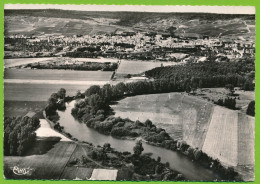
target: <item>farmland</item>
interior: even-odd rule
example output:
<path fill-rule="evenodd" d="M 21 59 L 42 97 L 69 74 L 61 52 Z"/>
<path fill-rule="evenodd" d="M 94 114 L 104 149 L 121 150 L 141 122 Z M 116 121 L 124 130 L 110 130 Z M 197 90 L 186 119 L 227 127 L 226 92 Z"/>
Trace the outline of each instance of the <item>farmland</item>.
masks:
<path fill-rule="evenodd" d="M 5 155 L 4 160 L 5 166 L 4 164 L 5 176 L 7 178 L 12 178 L 21 179 L 19 178 L 28 179 L 59 179 L 61 174 L 76 146 L 76 144 L 71 142 L 60 142 L 55 144 L 54 144 L 52 149 L 48 150 L 46 154 L 41 155 L 30 155 L 22 157 L 12 156 L 6 156 Z M 31 176 L 21 176 L 15 175 L 10 168 L 16 166 L 17 166 L 21 168 L 29 168 L 33 169 L 32 174 Z"/>
<path fill-rule="evenodd" d="M 212 106 L 211 104 L 201 100 L 178 93 L 167 93 L 163 94 L 141 95 L 139 96 L 129 97 L 122 100 L 116 105 L 112 106 L 115 112 L 115 116 L 120 116 L 123 118 L 128 118 L 132 120 L 137 120 L 144 121 L 149 118 L 155 125 L 160 127 L 166 129 L 171 136 L 176 139 L 182 139 L 184 135 L 188 139 L 189 135 L 196 129 L 196 122 L 203 124 L 201 125 L 207 124 L 210 117 Z M 183 126 L 185 127 L 189 127 L 189 129 L 185 129 L 185 133 L 182 133 Z M 197 144 L 201 141 L 194 140 Z M 200 132 L 194 133 L 199 135 L 202 133 Z"/>
<path fill-rule="evenodd" d="M 116 74 L 119 75 L 135 74 L 139 74 L 151 69 L 158 67 L 162 66 L 160 65 L 167 66 L 174 65 L 177 63 L 173 62 L 162 62 L 144 61 L 137 61 L 125 60 L 121 60 L 121 62 L 118 69 L 117 70 Z"/>
<path fill-rule="evenodd" d="M 237 112 L 224 108 L 217 106 L 214 109 L 213 115 L 211 120 L 202 150 L 210 155 L 214 158 L 219 158 L 220 161 L 225 163 L 229 165 L 236 166 L 238 162 L 237 159 L 238 150 L 237 148 L 238 130 L 237 123 L 238 119 L 238 115 Z"/>
<path fill-rule="evenodd" d="M 69 84 L 54 84 L 56 83 L 50 84 L 40 84 L 20 83 L 5 83 L 4 94 L 4 99 L 8 101 L 47 101 L 50 96 L 53 92 L 57 91 L 61 88 L 65 88 L 67 92 L 65 93 L 70 96 L 75 95 L 78 90 L 79 90 L 83 92 L 93 84 L 86 85 L 75 84 L 77 85 Z M 8 105 L 5 107 L 8 108 Z"/>
<path fill-rule="evenodd" d="M 18 58 L 14 59 L 4 59 L 4 64 L 5 68 L 13 67 L 27 64 L 39 62 L 46 61 L 51 59 L 53 58 Z"/>
<path fill-rule="evenodd" d="M 111 78 L 112 72 L 94 71 L 83 71 L 63 70 L 47 70 L 49 69 L 44 70 L 40 70 L 22 69 L 6 69 L 4 72 L 4 78 L 7 79 L 18 79 L 23 80 L 21 79 L 40 80 L 70 80 L 75 81 L 73 80 L 80 81 L 107 81 Z"/>
<path fill-rule="evenodd" d="M 46 103 L 47 102 L 39 101 L 10 101 L 6 100 L 5 102 L 4 100 L 4 115 L 5 117 L 22 116 L 26 115 L 29 111 L 33 111 L 37 113 L 41 111 L 45 107 Z"/>
<path fill-rule="evenodd" d="M 164 94 L 141 95 L 140 96 L 128 97 L 119 101 L 117 105 L 112 105 L 116 116 L 120 116 L 123 118 L 128 118 L 132 120 L 137 120 L 144 121 L 149 118 L 156 126 L 163 128 L 168 132 L 170 136 L 176 139 L 181 139 L 185 141 L 194 148 L 199 148 L 213 158 L 218 158 L 223 164 L 235 166 L 246 180 L 252 180 L 253 176 L 254 154 L 254 118 L 238 111 L 231 110 L 220 106 L 216 106 L 208 102 L 197 97 L 189 96 L 179 93 L 162 93 Z M 246 94 L 238 91 L 239 94 Z"/>

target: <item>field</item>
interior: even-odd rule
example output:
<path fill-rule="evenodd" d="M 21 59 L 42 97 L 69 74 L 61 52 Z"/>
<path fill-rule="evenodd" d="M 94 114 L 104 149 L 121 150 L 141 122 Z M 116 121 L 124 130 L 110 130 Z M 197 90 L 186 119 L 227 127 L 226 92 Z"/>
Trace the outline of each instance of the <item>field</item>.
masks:
<path fill-rule="evenodd" d="M 37 129 L 36 132 L 37 137 L 45 138 L 50 137 L 54 137 L 59 139 L 59 141 L 72 141 L 63 135 L 57 132 L 51 128 L 49 123 L 44 119 L 40 119 L 40 128 Z"/>
<path fill-rule="evenodd" d="M 4 101 L 4 116 L 7 117 L 18 116 L 22 116 L 26 115 L 29 111 L 32 111 L 38 113 L 45 107 L 47 102 L 39 101 Z"/>
<path fill-rule="evenodd" d="M 203 126 L 208 123 L 210 117 L 212 106 L 211 104 L 199 99 L 198 99 L 178 93 L 166 93 L 164 94 L 141 95 L 132 97 L 128 97 L 118 102 L 118 104 L 112 106 L 115 112 L 115 116 L 120 116 L 124 118 L 129 118 L 132 120 L 139 120 L 144 122 L 147 119 L 149 119 L 159 127 L 164 128 L 173 138 L 178 139 L 183 139 L 184 137 L 188 140 L 189 136 L 194 135 L 196 144 L 200 144 L 200 141 L 196 140 L 200 138 L 200 136 L 203 132 L 203 130 L 197 128 L 196 121 Z M 183 127 L 185 131 L 183 133 Z"/>
<path fill-rule="evenodd" d="M 89 62 L 103 62 L 101 63 L 108 62 L 114 63 L 118 62 L 118 59 L 108 58 L 69 58 L 65 57 L 61 58 L 58 57 L 54 58 L 49 58 L 45 57 L 47 58 L 20 58 L 8 59 L 4 59 L 4 64 L 5 68 L 18 67 L 16 66 L 26 65 L 31 63 L 46 62 L 52 61 L 55 62 L 55 61 L 63 59 L 64 60 L 78 61 Z"/>
<path fill-rule="evenodd" d="M 137 120 L 144 121 L 149 118 L 157 127 L 164 128 L 173 138 L 183 140 L 193 147 L 201 149 L 213 158 L 218 158 L 224 165 L 235 166 L 238 171 L 242 174 L 245 180 L 251 180 L 254 176 L 254 124 L 255 118 L 247 115 L 238 111 L 231 110 L 223 107 L 214 105 L 206 100 L 203 100 L 197 97 L 184 95 L 183 93 L 166 93 L 162 94 L 142 95 L 139 96 L 128 97 L 119 101 L 117 105 L 112 105 L 116 116 L 119 116 L 123 118 L 129 118 L 132 120 Z M 247 92 L 237 91 L 237 93 L 250 97 L 250 93 Z M 245 98 L 241 95 L 241 101 Z"/>
<path fill-rule="evenodd" d="M 91 177 L 90 180 L 116 180 L 117 176 L 117 170 L 103 169 L 94 169 Z"/>
<path fill-rule="evenodd" d="M 218 158 L 220 161 L 229 165 L 236 166 L 238 163 L 238 129 L 237 125 L 238 119 L 238 113 L 234 111 L 218 106 L 215 106 L 213 114 L 208 130 L 204 143 L 202 150 L 207 153 L 214 158 Z"/>
<path fill-rule="evenodd" d="M 174 65 L 178 63 L 172 62 L 164 62 L 142 61 L 137 61 L 125 60 L 121 60 L 121 62 L 116 72 L 117 75 L 137 74 L 139 74 L 151 69 L 158 67 L 161 67 L 161 65 L 166 66 Z"/>
<path fill-rule="evenodd" d="M 34 63 L 39 62 L 46 61 L 51 59 L 53 58 L 18 58 L 16 59 L 4 59 L 4 67 L 7 68 L 18 66 L 26 64 Z"/>
<path fill-rule="evenodd" d="M 50 69 L 42 70 L 22 69 L 6 69 L 4 72 L 4 79 L 20 79 L 35 80 L 54 80 L 75 81 L 73 80 L 80 81 L 109 81 L 113 72 L 93 71 L 83 71 L 63 70 L 48 70 Z"/>
<path fill-rule="evenodd" d="M 75 149 L 76 148 L 76 144 L 71 142 L 59 142 L 55 144 L 54 143 L 53 147 L 44 154 L 34 155 L 30 155 L 21 157 L 13 156 L 5 156 L 4 159 L 4 170 L 5 176 L 6 178 L 25 179 L 60 179 L 60 177 L 71 155 Z M 29 168 L 33 169 L 31 175 L 29 176 L 21 175 L 23 176 L 15 175 L 13 172 L 11 168 L 15 166 L 17 166 L 20 168 Z"/>
<path fill-rule="evenodd" d="M 4 99 L 8 101 L 41 101 L 46 102 L 52 93 L 56 92 L 61 88 L 65 88 L 66 90 L 66 94 L 70 96 L 75 95 L 78 90 L 79 90 L 83 92 L 92 85 L 84 85 L 65 84 L 33 84 L 27 83 L 23 84 L 17 83 L 5 83 L 4 94 Z"/>
<path fill-rule="evenodd" d="M 113 72 L 89 71 L 82 71 L 60 70 L 42 70 L 20 69 L 5 69 L 4 90 L 4 97 L 5 101 L 47 101 L 49 97 L 53 92 L 57 92 L 61 88 L 65 88 L 67 92 L 67 95 L 74 96 L 78 90 L 83 92 L 92 85 L 103 85 L 109 81 Z"/>
<path fill-rule="evenodd" d="M 230 15 L 212 14 L 207 14 L 203 13 L 201 14 L 191 13 L 187 14 L 177 13 L 165 13 L 143 12 L 128 12 L 127 14 L 123 12 L 94 12 L 70 11 L 62 10 L 58 11 L 50 10 L 27 10 L 26 12 L 17 10 L 5 10 L 5 35 L 14 34 L 32 35 L 53 34 L 73 35 L 78 34 L 84 35 L 88 34 L 111 33 L 118 29 L 127 31 L 136 28 L 141 31 L 152 31 L 159 32 L 162 30 L 166 30 L 172 27 L 176 28 L 175 34 L 192 33 L 211 36 L 215 37 L 220 35 L 229 37 L 234 36 L 243 36 L 244 38 L 255 35 L 255 26 L 254 15 L 238 15 L 234 14 Z"/>
<path fill-rule="evenodd" d="M 105 17 L 102 19 L 106 19 L 104 22 L 100 22 L 93 18 L 89 17 L 87 18 L 84 14 L 84 18 L 80 20 L 81 19 L 75 18 L 71 18 L 71 12 L 68 12 L 70 16 L 58 18 L 54 17 L 46 17 L 46 12 L 42 17 L 36 16 L 38 17 L 32 16 L 11 16 L 5 15 L 5 30 L 6 30 L 5 34 L 8 35 L 15 34 L 19 33 L 25 35 L 31 35 L 54 34 L 58 35 L 60 34 L 69 36 L 72 35 L 92 35 L 96 34 L 113 33 L 118 29 L 127 30 L 131 28 L 126 28 L 122 26 L 116 25 L 110 25 L 109 23 L 110 21 L 114 22 L 116 19 L 107 19 Z"/>
<path fill-rule="evenodd" d="M 200 98 L 205 99 L 217 101 L 219 99 L 224 99 L 231 96 L 229 94 L 229 90 L 228 90 L 224 88 L 204 88 L 202 89 L 197 90 L 195 95 Z M 245 91 L 237 89 L 236 88 L 234 95 L 230 97 L 236 98 L 236 107 L 242 111 L 240 112 L 246 113 L 247 108 L 249 103 L 253 100 L 255 100 L 255 92 L 253 91 Z"/>

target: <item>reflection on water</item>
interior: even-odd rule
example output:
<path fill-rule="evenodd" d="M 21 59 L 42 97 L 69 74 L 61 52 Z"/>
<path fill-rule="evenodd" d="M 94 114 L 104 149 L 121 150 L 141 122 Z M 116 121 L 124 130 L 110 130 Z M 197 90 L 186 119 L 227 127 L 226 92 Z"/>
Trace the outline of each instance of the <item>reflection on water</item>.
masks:
<path fill-rule="evenodd" d="M 68 102 L 66 111 L 63 112 L 59 111 L 58 113 L 60 117 L 60 125 L 64 127 L 65 131 L 69 133 L 74 137 L 81 141 L 86 141 L 91 143 L 97 146 L 98 145 L 102 146 L 105 143 L 110 143 L 112 147 L 121 152 L 126 151 L 132 152 L 132 150 L 135 144 L 135 140 L 123 140 L 114 138 L 111 136 L 104 135 L 99 133 L 93 129 L 89 128 L 83 123 L 78 122 L 71 114 L 71 109 L 74 107 L 75 101 L 73 101 L 69 103 Z M 192 162 L 192 160 L 181 154 L 177 152 L 172 151 L 162 148 L 150 145 L 143 142 L 144 152 L 148 153 L 152 153 L 153 158 L 161 157 L 162 162 L 169 162 L 172 169 L 176 170 L 183 174 L 187 180 L 191 180 L 212 181 L 217 179 L 221 179 L 217 174 L 201 166 L 197 163 Z"/>

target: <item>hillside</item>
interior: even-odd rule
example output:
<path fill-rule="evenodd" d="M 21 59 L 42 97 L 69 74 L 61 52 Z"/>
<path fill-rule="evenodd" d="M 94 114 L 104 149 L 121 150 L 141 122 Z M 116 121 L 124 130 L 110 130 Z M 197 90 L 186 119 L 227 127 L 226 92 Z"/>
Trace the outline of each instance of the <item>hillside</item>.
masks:
<path fill-rule="evenodd" d="M 255 36 L 255 16 L 253 15 L 216 14 L 196 13 L 175 13 L 131 12 L 92 12 L 80 11 L 58 10 L 48 9 L 50 10 L 5 10 L 5 34 L 26 34 L 28 35 L 32 34 L 36 35 L 50 33 L 58 33 L 66 35 L 79 34 L 90 34 L 112 33 L 118 30 L 132 31 L 136 30 L 143 31 L 151 31 L 171 33 L 182 36 L 188 33 L 193 33 L 201 35 L 216 36 L 241 36 L 245 39 Z"/>

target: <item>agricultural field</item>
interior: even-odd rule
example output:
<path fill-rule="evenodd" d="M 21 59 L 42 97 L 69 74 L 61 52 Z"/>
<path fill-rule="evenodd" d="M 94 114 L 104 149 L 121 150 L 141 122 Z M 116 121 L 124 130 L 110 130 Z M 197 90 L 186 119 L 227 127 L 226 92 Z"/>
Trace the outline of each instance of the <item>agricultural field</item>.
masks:
<path fill-rule="evenodd" d="M 4 159 L 4 173 L 6 178 L 25 179 L 60 179 L 60 177 L 71 155 L 75 149 L 76 148 L 76 144 L 72 142 L 57 142 L 56 139 L 49 150 L 45 150 L 45 154 L 37 153 L 39 152 L 33 153 L 31 153 L 26 156 L 21 157 L 15 156 L 5 156 Z M 13 173 L 12 168 L 14 167 L 17 166 L 20 168 L 31 168 L 32 170 L 32 174 L 28 176 L 22 175 L 23 176 L 16 175 Z M 51 144 L 51 142 L 48 143 Z"/>
<path fill-rule="evenodd" d="M 166 66 L 174 65 L 179 64 L 174 62 L 170 62 L 146 61 L 137 61 L 125 60 L 121 60 L 121 62 L 116 72 L 117 75 L 137 74 L 139 74 L 157 67 Z"/>
<path fill-rule="evenodd" d="M 72 20 L 71 16 L 71 12 L 65 14 L 70 14 L 70 18 L 69 16 L 57 18 L 55 18 L 60 16 L 54 16 L 47 17 L 45 11 L 42 17 L 38 16 L 22 16 L 24 15 L 16 16 L 11 16 L 5 15 L 5 26 L 6 30 L 5 35 L 17 34 L 17 33 L 25 35 L 36 35 L 49 34 L 64 35 L 68 36 L 73 35 L 90 35 L 108 33 L 114 33 L 117 29 L 128 30 L 132 28 L 126 28 L 122 26 L 116 25 L 110 25 L 109 22 L 111 21 L 113 22 L 117 19 L 108 19 L 104 17 L 105 21 L 101 22 L 97 21 L 94 17 L 88 17 L 84 14 L 84 18 L 79 18 L 78 16 L 82 17 L 82 15 L 75 16 Z"/>
<path fill-rule="evenodd" d="M 14 67 L 27 64 L 41 62 L 51 60 L 54 58 L 16 58 L 14 59 L 4 59 L 4 67 L 7 68 Z"/>
<path fill-rule="evenodd" d="M 214 158 L 218 158 L 220 161 L 229 165 L 236 166 L 238 163 L 237 157 L 238 155 L 238 128 L 237 124 L 238 120 L 238 113 L 235 111 L 229 110 L 225 108 L 219 106 L 215 106 L 211 121 L 209 126 L 205 140 L 203 145 L 202 150 L 203 151 L 207 153 Z"/>
<path fill-rule="evenodd" d="M 105 169 L 94 169 L 92 174 L 90 180 L 116 180 L 117 176 L 117 172 L 118 172 L 117 170 Z"/>
<path fill-rule="evenodd" d="M 29 111 L 37 113 L 40 113 L 45 107 L 47 103 L 48 102 L 38 101 L 4 101 L 4 116 L 7 117 L 22 116 L 26 115 Z"/>
<path fill-rule="evenodd" d="M 242 174 L 245 180 L 252 180 L 254 173 L 253 167 L 254 163 L 254 124 L 255 118 L 238 111 L 231 110 L 220 106 L 214 105 L 206 100 L 193 96 L 188 96 L 183 93 L 161 93 L 163 94 L 140 95 L 138 96 L 128 97 L 119 101 L 118 104 L 112 105 L 116 116 L 133 120 L 137 120 L 144 121 L 149 118 L 157 127 L 164 128 L 169 135 L 175 139 L 180 139 L 185 141 L 193 147 L 201 149 L 213 158 L 217 158 L 225 165 L 230 165 L 235 166 L 238 171 Z M 249 97 L 251 96 L 247 92 L 235 91 L 241 95 L 240 99 L 245 99 L 241 94 Z"/>
<path fill-rule="evenodd" d="M 211 104 L 205 101 L 189 96 L 179 93 L 164 93 L 166 94 L 161 94 L 141 95 L 132 97 L 128 97 L 124 99 L 119 101 L 117 105 L 111 105 L 115 112 L 115 116 L 119 116 L 123 118 L 128 118 L 132 120 L 139 120 L 143 122 L 148 119 L 150 119 L 157 126 L 165 129 L 173 138 L 178 139 L 189 138 L 190 136 L 197 137 L 193 140 L 196 144 L 200 144 L 201 141 L 199 141 L 201 135 L 204 130 L 196 128 L 200 123 L 202 127 L 207 126 L 210 116 L 212 108 Z"/>
<path fill-rule="evenodd" d="M 83 71 L 63 70 L 51 70 L 47 69 L 42 70 L 22 69 L 6 69 L 4 72 L 4 79 L 16 79 L 23 80 L 21 79 L 28 80 L 54 80 L 75 81 L 109 81 L 113 72 L 93 71 Z"/>
<path fill-rule="evenodd" d="M 5 69 L 4 90 L 4 97 L 5 101 L 47 101 L 49 97 L 52 93 L 57 91 L 61 88 L 65 88 L 67 92 L 67 95 L 71 96 L 75 95 L 78 90 L 83 92 L 92 85 L 103 85 L 109 81 L 113 72 L 85 71 L 57 70 L 42 70 L 20 69 Z"/>
<path fill-rule="evenodd" d="M 253 91 L 246 91 L 235 88 L 235 91 L 233 96 L 230 96 L 229 93 L 230 93 L 229 90 L 228 90 L 224 88 L 203 88 L 197 90 L 195 95 L 200 98 L 205 99 L 212 101 L 216 101 L 219 99 L 224 99 L 228 97 L 236 98 L 236 107 L 242 111 L 240 112 L 246 113 L 247 108 L 249 103 L 253 100 L 255 100 L 255 92 Z"/>
<path fill-rule="evenodd" d="M 83 93 L 87 88 L 91 86 L 92 84 L 87 85 L 85 84 L 56 84 L 55 83 L 51 84 L 44 84 L 16 83 L 5 83 L 4 93 L 4 97 L 5 101 L 36 101 L 38 102 L 40 100 L 46 103 L 48 99 L 52 93 L 56 92 L 61 88 L 65 88 L 66 90 L 66 94 L 70 96 L 74 96 L 79 89 Z M 6 108 L 10 107 L 7 104 Z"/>

